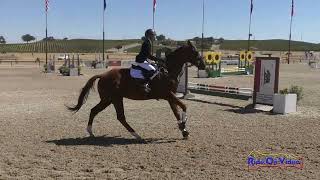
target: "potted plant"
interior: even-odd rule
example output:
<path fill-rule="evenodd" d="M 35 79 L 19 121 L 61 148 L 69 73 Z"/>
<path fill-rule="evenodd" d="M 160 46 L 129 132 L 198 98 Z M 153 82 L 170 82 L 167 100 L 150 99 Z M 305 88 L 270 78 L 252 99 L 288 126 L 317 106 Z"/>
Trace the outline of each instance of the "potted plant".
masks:
<path fill-rule="evenodd" d="M 48 67 L 45 63 L 43 66 L 44 70 L 44 73 L 47 73 L 48 71 Z"/>
<path fill-rule="evenodd" d="M 59 69 L 59 72 L 64 76 L 69 76 L 70 74 L 70 69 L 69 68 L 65 66 L 61 66 Z"/>
<path fill-rule="evenodd" d="M 303 88 L 298 86 L 291 86 L 289 89 L 287 88 L 280 90 L 280 93 L 276 94 L 274 94 L 273 103 L 273 111 L 274 113 L 283 114 L 292 113 L 297 111 L 297 102 L 301 100 L 303 96 Z"/>

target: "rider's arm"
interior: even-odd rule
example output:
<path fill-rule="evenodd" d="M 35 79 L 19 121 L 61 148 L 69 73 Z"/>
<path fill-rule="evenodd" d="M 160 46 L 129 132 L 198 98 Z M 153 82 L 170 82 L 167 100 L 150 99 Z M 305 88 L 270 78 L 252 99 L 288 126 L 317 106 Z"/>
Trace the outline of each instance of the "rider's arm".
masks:
<path fill-rule="evenodd" d="M 162 61 L 163 60 L 152 55 L 151 56 L 151 52 L 148 57 L 148 59 L 158 62 L 158 61 Z"/>
<path fill-rule="evenodd" d="M 147 52 L 147 58 L 153 61 L 159 62 L 160 61 L 164 61 L 160 58 L 158 58 L 152 55 L 151 48 L 151 44 L 149 44 L 147 48 L 148 50 L 147 49 L 148 54 Z"/>

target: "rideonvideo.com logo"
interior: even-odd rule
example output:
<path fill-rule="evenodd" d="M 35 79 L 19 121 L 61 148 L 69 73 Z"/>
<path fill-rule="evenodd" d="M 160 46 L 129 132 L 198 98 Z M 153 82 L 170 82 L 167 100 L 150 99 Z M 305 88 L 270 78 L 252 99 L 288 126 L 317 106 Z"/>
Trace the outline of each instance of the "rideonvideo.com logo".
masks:
<path fill-rule="evenodd" d="M 303 158 L 290 154 L 280 153 L 276 154 L 268 153 L 264 153 L 257 151 L 252 151 L 249 155 L 247 159 L 247 163 L 249 171 L 250 170 L 255 170 L 265 168 L 279 168 L 284 169 L 288 168 L 303 169 Z"/>

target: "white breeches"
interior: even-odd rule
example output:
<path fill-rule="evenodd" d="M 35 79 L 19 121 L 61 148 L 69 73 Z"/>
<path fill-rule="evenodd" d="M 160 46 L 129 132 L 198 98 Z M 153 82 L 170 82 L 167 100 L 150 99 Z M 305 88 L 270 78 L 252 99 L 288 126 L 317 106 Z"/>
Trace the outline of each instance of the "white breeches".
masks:
<path fill-rule="evenodd" d="M 156 71 L 156 68 L 147 61 L 142 62 L 144 63 L 136 63 L 137 65 L 149 71 Z"/>

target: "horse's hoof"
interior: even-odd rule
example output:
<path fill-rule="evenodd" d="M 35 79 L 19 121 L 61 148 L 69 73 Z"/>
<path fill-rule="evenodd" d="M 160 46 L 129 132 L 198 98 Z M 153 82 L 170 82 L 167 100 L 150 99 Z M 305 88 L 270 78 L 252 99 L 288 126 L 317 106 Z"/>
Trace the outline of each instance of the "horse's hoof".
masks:
<path fill-rule="evenodd" d="M 184 139 L 187 139 L 189 136 L 189 132 L 185 130 L 183 130 L 182 133 Z"/>
<path fill-rule="evenodd" d="M 179 123 L 178 124 L 179 130 L 184 131 L 184 130 L 186 127 L 185 123 L 183 122 Z"/>
<path fill-rule="evenodd" d="M 130 132 L 132 136 L 133 136 L 138 140 L 140 141 L 144 139 L 140 138 L 142 137 L 137 134 L 138 133 L 133 132 Z"/>
<path fill-rule="evenodd" d="M 88 126 L 87 129 L 86 129 L 89 135 L 89 137 L 95 137 L 92 130 L 92 126 Z"/>
<path fill-rule="evenodd" d="M 91 132 L 88 132 L 89 136 L 88 134 L 88 137 L 92 138 L 96 136 Z"/>
<path fill-rule="evenodd" d="M 142 144 L 146 144 L 149 143 L 145 140 L 143 139 L 139 139 L 141 140 L 137 140 Z"/>

